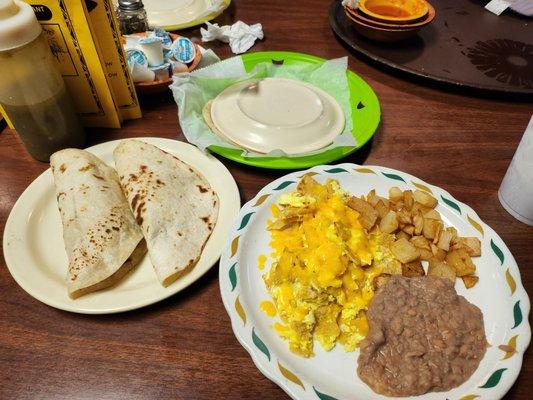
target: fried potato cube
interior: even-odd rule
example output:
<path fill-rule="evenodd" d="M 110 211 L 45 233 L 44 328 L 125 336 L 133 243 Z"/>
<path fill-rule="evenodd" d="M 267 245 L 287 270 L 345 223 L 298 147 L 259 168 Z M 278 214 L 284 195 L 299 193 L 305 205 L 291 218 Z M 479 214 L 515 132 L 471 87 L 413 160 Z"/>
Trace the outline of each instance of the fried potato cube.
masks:
<path fill-rule="evenodd" d="M 452 234 L 451 244 L 452 243 L 454 243 L 456 238 L 457 238 L 458 233 L 456 228 L 452 227 L 449 227 L 445 229 Z"/>
<path fill-rule="evenodd" d="M 407 277 L 411 277 L 424 276 L 425 273 L 422 265 L 420 261 L 419 260 L 408 263 L 402 264 L 402 275 Z"/>
<path fill-rule="evenodd" d="M 461 278 L 464 284 L 467 289 L 471 288 L 479 281 L 479 277 L 474 275 L 464 275 L 466 276 L 462 276 Z"/>
<path fill-rule="evenodd" d="M 433 243 L 430 244 L 430 245 L 432 253 L 434 257 L 435 258 L 439 260 L 444 261 L 447 253 L 443 250 L 439 248 Z"/>
<path fill-rule="evenodd" d="M 475 265 L 472 261 L 468 253 L 465 249 L 457 249 L 451 251 L 447 253 L 446 258 L 446 262 L 455 269 L 456 275 L 459 276 L 471 275 L 471 274 L 475 273 L 476 269 Z"/>
<path fill-rule="evenodd" d="M 402 227 L 402 231 L 407 233 L 409 235 L 408 239 L 410 239 L 411 236 L 415 234 L 414 233 L 415 229 L 413 225 L 406 225 Z"/>
<path fill-rule="evenodd" d="M 374 278 L 373 283 L 374 290 L 376 290 L 385 285 L 388 281 L 390 277 L 390 275 L 384 274 Z"/>
<path fill-rule="evenodd" d="M 396 235 L 396 239 L 405 238 L 407 240 L 411 239 L 410 238 L 410 235 L 405 232 L 406 231 L 400 230 Z"/>
<path fill-rule="evenodd" d="M 404 206 L 409 212 L 412 208 L 414 203 L 413 193 L 411 190 L 407 190 L 403 192 L 403 196 Z"/>
<path fill-rule="evenodd" d="M 396 212 L 390 210 L 381 220 L 379 224 L 379 229 L 380 227 L 381 232 L 387 233 L 391 233 L 395 232 L 398 228 L 398 223 L 397 216 Z"/>
<path fill-rule="evenodd" d="M 481 256 L 481 243 L 479 239 L 475 237 L 456 237 L 455 243 L 452 247 L 453 250 L 460 249 L 465 249 L 471 257 Z"/>
<path fill-rule="evenodd" d="M 389 190 L 389 200 L 391 200 L 393 202 L 397 202 L 401 200 L 403 200 L 403 192 L 397 187 L 391 187 Z"/>
<path fill-rule="evenodd" d="M 436 210 L 435 209 L 431 209 L 422 216 L 425 218 L 434 219 L 438 220 L 442 220 L 440 213 Z"/>
<path fill-rule="evenodd" d="M 400 209 L 397 213 L 399 222 L 405 224 L 411 224 L 412 222 L 411 216 L 409 212 L 410 211 L 408 211 L 404 209 Z"/>
<path fill-rule="evenodd" d="M 429 259 L 428 275 L 435 276 L 445 279 L 447 279 L 454 283 L 456 278 L 456 273 L 453 267 L 449 265 L 442 261 L 435 258 Z"/>
<path fill-rule="evenodd" d="M 389 206 L 389 200 L 377 195 L 376 194 L 375 190 L 373 188 L 368 194 L 366 199 L 367 203 L 368 201 L 374 208 L 380 200 L 381 200 L 388 209 Z"/>
<path fill-rule="evenodd" d="M 427 207 L 417 202 L 415 202 L 411 210 L 411 214 L 414 216 L 415 215 L 419 215 L 423 216 L 426 213 L 432 209 L 429 207 Z"/>
<path fill-rule="evenodd" d="M 430 242 L 423 236 L 413 236 L 410 240 L 412 244 L 416 247 L 420 249 L 425 249 L 431 251 Z"/>
<path fill-rule="evenodd" d="M 437 199 L 428 193 L 424 191 L 420 190 L 416 190 L 413 194 L 414 200 L 419 203 L 426 207 L 433 208 L 437 205 Z"/>
<path fill-rule="evenodd" d="M 421 256 L 418 250 L 410 241 L 405 238 L 400 238 L 393 243 L 390 248 L 394 256 L 402 263 L 407 263 L 416 260 Z"/>
<path fill-rule="evenodd" d="M 423 236 L 431 240 L 436 239 L 434 238 L 439 236 L 438 235 L 442 229 L 443 225 L 442 221 L 433 219 L 425 218 L 423 219 L 424 223 L 422 231 Z"/>
<path fill-rule="evenodd" d="M 396 202 L 390 202 L 390 208 L 395 211 L 398 211 L 403 210 L 404 206 L 403 200 Z"/>
<path fill-rule="evenodd" d="M 376 262 L 374 262 L 374 265 L 378 267 L 382 272 L 386 274 L 393 275 L 401 274 L 402 272 L 401 262 L 395 259 L 385 259 L 381 260 Z"/>
<path fill-rule="evenodd" d="M 366 201 L 353 196 L 348 199 L 347 203 L 348 207 L 349 207 L 356 211 L 360 214 L 359 219 L 363 227 L 369 230 L 374 226 L 378 217 L 378 212 Z"/>
<path fill-rule="evenodd" d="M 434 256 L 431 250 L 425 249 L 418 249 L 420 254 L 420 260 L 428 261 L 433 258 L 434 258 Z"/>
<path fill-rule="evenodd" d="M 417 214 L 413 217 L 414 233 L 416 235 L 420 235 L 422 232 L 424 224 L 424 220 L 422 216 Z"/>
<path fill-rule="evenodd" d="M 440 234 L 439 235 L 437 243 L 437 247 L 447 252 L 450 248 L 450 244 L 453 236 L 452 232 L 446 229 L 447 230 L 441 230 Z"/>
<path fill-rule="evenodd" d="M 384 218 L 384 217 L 390 210 L 389 206 L 385 204 L 386 203 L 382 200 L 378 200 L 377 204 L 374 207 L 380 218 Z"/>

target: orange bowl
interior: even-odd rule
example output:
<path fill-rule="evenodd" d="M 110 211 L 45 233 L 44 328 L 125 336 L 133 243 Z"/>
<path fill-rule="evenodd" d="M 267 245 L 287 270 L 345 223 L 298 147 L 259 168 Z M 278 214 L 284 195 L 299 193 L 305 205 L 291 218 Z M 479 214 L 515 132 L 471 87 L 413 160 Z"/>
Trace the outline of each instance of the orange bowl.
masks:
<path fill-rule="evenodd" d="M 369 39 L 381 42 L 390 43 L 402 41 L 414 36 L 422 27 L 406 28 L 399 29 L 397 28 L 384 28 L 371 25 L 364 22 L 352 16 L 350 13 L 346 12 L 347 17 L 351 20 L 356 31 L 363 36 L 367 37 Z"/>
<path fill-rule="evenodd" d="M 359 3 L 359 10 L 371 18 L 377 21 L 402 24 L 415 22 L 423 18 L 429 12 L 428 2 L 424 0 L 361 0 Z"/>
<path fill-rule="evenodd" d="M 408 29 L 412 28 L 423 27 L 427 25 L 433 21 L 436 15 L 435 9 L 428 3 L 428 12 L 425 17 L 421 20 L 417 22 L 405 24 L 400 24 L 384 22 L 374 20 L 367 17 L 358 9 L 345 8 L 345 12 L 351 15 L 355 19 L 357 19 L 366 24 L 382 28 L 395 29 Z"/>
<path fill-rule="evenodd" d="M 137 82 L 134 84 L 137 92 L 139 94 L 149 95 L 154 94 L 161 94 L 167 91 L 169 86 L 172 82 L 172 77 L 167 78 L 169 79 L 147 82 Z M 202 56 L 201 50 L 199 46 L 195 43 L 193 43 L 195 47 L 196 53 L 194 60 L 191 63 L 187 64 L 188 72 L 190 72 L 196 68 L 201 60 Z M 173 33 L 169 33 L 169 34 L 173 42 L 181 36 Z M 135 33 L 130 36 L 135 36 L 142 37 L 146 36 L 146 33 Z"/>

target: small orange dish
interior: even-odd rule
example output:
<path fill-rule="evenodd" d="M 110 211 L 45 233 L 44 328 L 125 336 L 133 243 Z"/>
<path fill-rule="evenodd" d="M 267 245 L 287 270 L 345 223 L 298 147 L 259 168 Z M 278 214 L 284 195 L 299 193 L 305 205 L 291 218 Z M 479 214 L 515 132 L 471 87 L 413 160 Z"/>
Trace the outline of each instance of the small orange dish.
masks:
<path fill-rule="evenodd" d="M 359 3 L 359 10 L 363 13 L 376 20 L 381 21 L 401 23 L 409 23 L 423 18 L 429 11 L 428 3 L 424 0 L 361 0 Z"/>

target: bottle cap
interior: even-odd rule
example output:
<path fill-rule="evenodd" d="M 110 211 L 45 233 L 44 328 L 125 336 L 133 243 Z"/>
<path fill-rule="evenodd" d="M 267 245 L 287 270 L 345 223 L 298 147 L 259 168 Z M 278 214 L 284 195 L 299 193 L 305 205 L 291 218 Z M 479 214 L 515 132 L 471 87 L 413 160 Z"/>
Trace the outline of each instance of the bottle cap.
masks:
<path fill-rule="evenodd" d="M 10 50 L 24 45 L 34 40 L 41 33 L 42 29 L 31 6 L 19 0 L 0 0 L 0 51 Z"/>
<path fill-rule="evenodd" d="M 120 9 L 125 10 L 138 10 L 144 8 L 144 6 L 142 2 L 142 0 L 119 0 L 118 3 Z"/>

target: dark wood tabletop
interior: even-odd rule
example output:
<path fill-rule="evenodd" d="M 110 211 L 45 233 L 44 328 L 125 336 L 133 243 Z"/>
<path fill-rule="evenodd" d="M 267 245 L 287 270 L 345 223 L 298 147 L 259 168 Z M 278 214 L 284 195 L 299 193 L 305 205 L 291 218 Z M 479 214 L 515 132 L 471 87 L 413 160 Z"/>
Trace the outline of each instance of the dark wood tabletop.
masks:
<path fill-rule="evenodd" d="M 182 292 L 152 306 L 122 314 L 98 316 L 79 315 L 54 309 L 35 300 L 17 285 L 10 275 L 2 256 L 0 273 L 0 399 L 276 399 L 287 398 L 283 391 L 261 374 L 234 336 L 219 294 L 218 263 L 197 282 Z M 336 39 L 328 24 L 328 0 L 309 0 L 304 2 L 247 0 L 234 2 L 221 18 L 222 24 L 238 20 L 263 24 L 265 39 L 254 46 L 252 50 L 284 50 L 308 53 L 327 58 L 349 56 L 349 67 L 366 80 L 378 95 L 382 108 L 382 122 L 373 140 L 362 149 L 341 161 L 397 168 L 447 190 L 459 200 L 470 205 L 488 225 L 494 228 L 511 250 L 519 265 L 523 284 L 529 293 L 533 293 L 533 228 L 520 223 L 508 214 L 499 204 L 497 190 L 533 111 L 533 105 L 522 100 L 491 98 L 487 95 L 452 91 L 421 82 L 411 82 L 383 71 L 350 54 Z M 0 135 L 0 223 L 2 231 L 12 206 L 23 191 L 48 165 L 33 160 L 27 153 L 14 131 L 4 128 Z M 149 136 L 185 140 L 178 123 L 177 109 L 171 95 L 142 99 L 143 119 L 126 122 L 121 130 L 89 129 L 89 145 L 119 138 Z M 262 187 L 286 172 L 251 168 L 221 159 L 237 180 L 243 203 L 251 199 Z M 509 399 L 530 399 L 533 388 L 533 357 L 530 350 L 526 352 L 520 376 L 508 395 Z M 207 43 L 223 58 L 230 56 L 229 46 L 219 43 Z M 199 37 L 199 29 L 191 29 L 184 32 L 191 37 Z"/>

